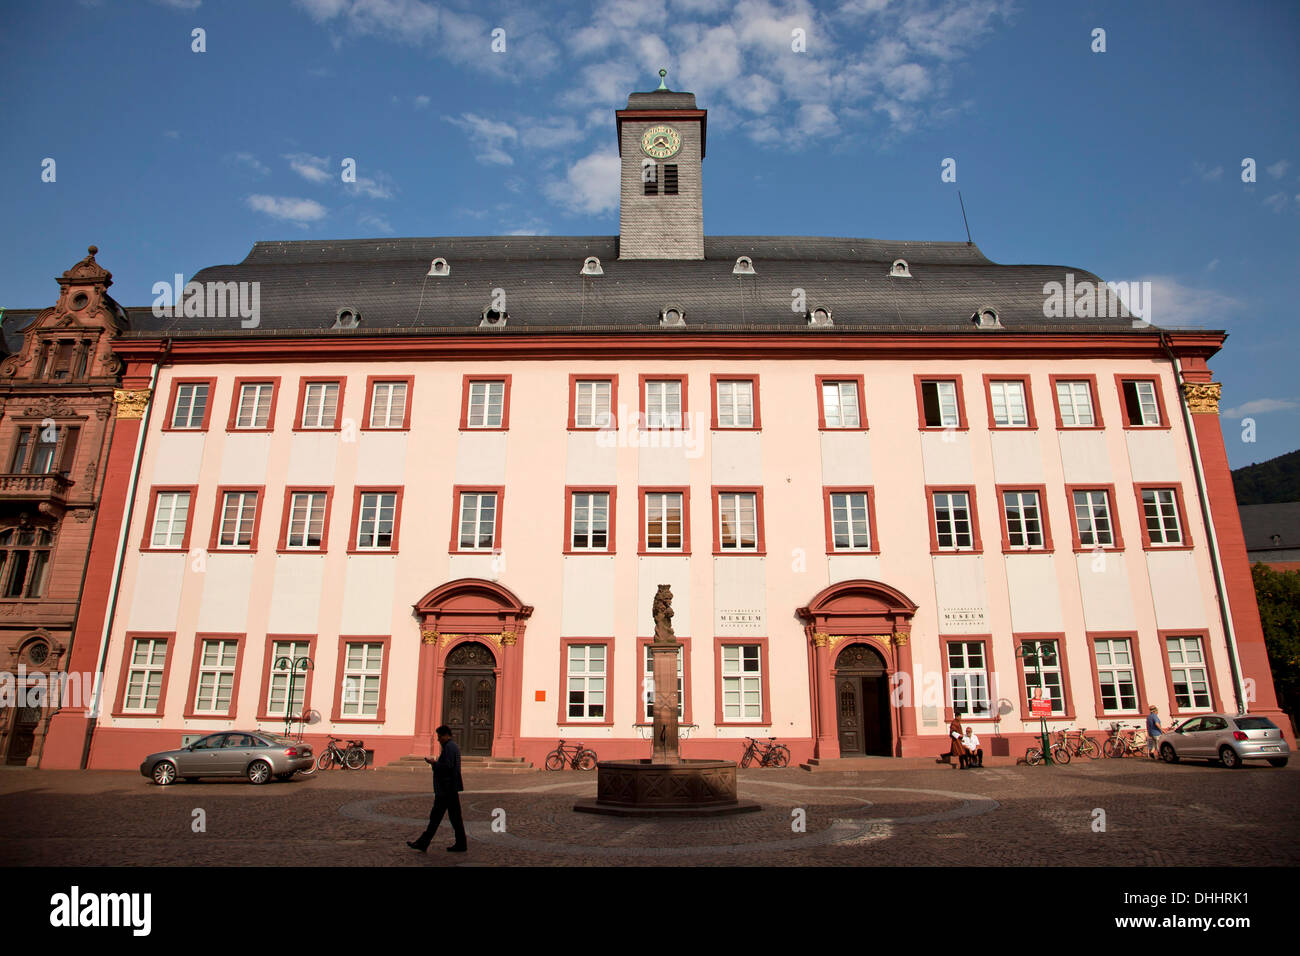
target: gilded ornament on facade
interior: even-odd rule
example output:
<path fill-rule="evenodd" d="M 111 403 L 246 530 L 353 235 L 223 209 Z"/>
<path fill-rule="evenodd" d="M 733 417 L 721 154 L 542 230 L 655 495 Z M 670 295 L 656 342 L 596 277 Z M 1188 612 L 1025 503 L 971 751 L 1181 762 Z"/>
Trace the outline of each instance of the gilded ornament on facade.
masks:
<path fill-rule="evenodd" d="M 114 397 L 117 409 L 116 419 L 137 420 L 142 419 L 144 411 L 148 404 L 150 396 L 150 389 L 131 390 L 127 389 L 114 389 Z"/>
<path fill-rule="evenodd" d="M 815 632 L 812 638 L 813 644 L 818 647 L 824 647 L 828 645 L 829 640 L 829 636 L 822 632 Z"/>
<path fill-rule="evenodd" d="M 436 629 L 422 629 L 421 634 L 422 644 L 431 645 L 437 642 L 439 635 Z"/>
<path fill-rule="evenodd" d="M 1184 382 L 1182 388 L 1190 412 L 1194 414 L 1218 414 L 1222 384 L 1217 382 L 1203 383 L 1190 383 Z"/>

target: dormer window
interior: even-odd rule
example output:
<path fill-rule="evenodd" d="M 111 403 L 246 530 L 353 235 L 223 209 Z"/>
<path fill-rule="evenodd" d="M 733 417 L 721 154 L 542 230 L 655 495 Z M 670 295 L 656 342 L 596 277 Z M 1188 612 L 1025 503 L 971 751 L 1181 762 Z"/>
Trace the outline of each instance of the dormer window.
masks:
<path fill-rule="evenodd" d="M 908 264 L 902 258 L 894 260 L 891 266 L 889 274 L 892 277 L 911 277 Z"/>
<path fill-rule="evenodd" d="M 972 321 L 980 328 L 1002 328 L 1001 324 L 996 311 L 991 308 L 986 308 L 980 310 L 972 316 Z"/>
<path fill-rule="evenodd" d="M 580 274 L 590 276 L 602 276 L 604 275 L 599 258 L 595 257 L 586 257 Z"/>
<path fill-rule="evenodd" d="M 449 265 L 446 259 L 440 257 L 432 260 L 429 272 L 428 271 L 427 276 L 436 276 L 440 277 L 449 275 L 450 271 Z"/>
<path fill-rule="evenodd" d="M 733 275 L 756 275 L 751 258 L 747 256 L 740 256 L 736 261 L 733 271 Z"/>

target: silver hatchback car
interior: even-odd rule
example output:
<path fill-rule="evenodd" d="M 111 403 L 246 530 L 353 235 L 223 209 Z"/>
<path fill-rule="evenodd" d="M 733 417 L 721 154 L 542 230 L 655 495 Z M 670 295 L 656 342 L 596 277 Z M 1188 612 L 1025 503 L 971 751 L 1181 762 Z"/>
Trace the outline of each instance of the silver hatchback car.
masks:
<path fill-rule="evenodd" d="M 140 773 L 162 787 L 171 784 L 179 778 L 189 781 L 202 777 L 223 776 L 245 776 L 253 784 L 264 784 L 272 778 L 288 780 L 298 771 L 312 768 L 314 759 L 310 746 L 275 734 L 259 731 L 229 731 L 208 735 L 180 749 L 149 754 L 140 765 Z"/>
<path fill-rule="evenodd" d="M 1244 760 L 1267 760 L 1272 767 L 1284 767 L 1288 763 L 1289 747 L 1280 728 L 1266 716 L 1210 714 L 1191 718 L 1158 739 L 1160 756 L 1168 763 L 1175 763 L 1182 759 L 1201 759 L 1220 762 L 1224 767 L 1239 768 Z"/>

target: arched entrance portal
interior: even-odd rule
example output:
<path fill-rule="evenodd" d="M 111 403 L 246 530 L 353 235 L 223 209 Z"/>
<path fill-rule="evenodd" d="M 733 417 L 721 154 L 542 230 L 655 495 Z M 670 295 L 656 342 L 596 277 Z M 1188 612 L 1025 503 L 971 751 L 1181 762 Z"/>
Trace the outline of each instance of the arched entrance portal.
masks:
<path fill-rule="evenodd" d="M 514 756 L 520 723 L 522 649 L 527 622 L 534 608 L 524 604 L 508 589 L 493 581 L 464 578 L 444 584 L 425 595 L 413 608 L 420 623 L 421 643 L 414 750 L 417 755 L 431 755 L 434 748 L 434 729 L 443 722 L 452 729 L 454 737 L 465 755 Z"/>
<path fill-rule="evenodd" d="M 912 677 L 910 640 L 911 620 L 918 606 L 897 589 L 876 581 L 859 579 L 840 582 L 827 587 L 796 613 L 806 622 L 812 692 L 812 719 L 816 756 L 821 760 L 870 755 L 902 755 L 904 739 L 916 736 L 915 715 L 911 700 L 891 695 L 891 678 L 900 672 Z"/>
<path fill-rule="evenodd" d="M 443 702 L 441 723 L 448 725 L 465 755 L 491 756 L 496 709 L 495 703 L 496 693 L 495 657 L 485 644 L 469 641 L 459 645 L 447 656 L 444 668 Z"/>
<path fill-rule="evenodd" d="M 841 757 L 876 755 L 891 756 L 891 722 L 887 665 L 880 653 L 868 645 L 855 643 L 846 647 L 839 653 L 835 663 L 835 678 L 838 738 Z"/>

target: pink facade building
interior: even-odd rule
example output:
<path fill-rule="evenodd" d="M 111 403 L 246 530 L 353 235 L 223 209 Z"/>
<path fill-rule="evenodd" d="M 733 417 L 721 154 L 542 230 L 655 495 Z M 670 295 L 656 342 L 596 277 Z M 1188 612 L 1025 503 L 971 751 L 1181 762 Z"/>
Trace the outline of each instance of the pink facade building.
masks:
<path fill-rule="evenodd" d="M 103 669 L 100 712 L 68 707 L 52 725 L 45 764 L 75 766 L 89 736 L 89 767 L 129 767 L 188 736 L 229 728 L 280 729 L 305 713 L 307 738 L 364 737 L 378 764 L 431 751 L 433 727 L 451 724 L 466 754 L 543 758 L 559 738 L 580 739 L 604 757 L 647 756 L 651 600 L 662 583 L 673 591 L 687 757 L 738 757 L 746 736 L 778 736 L 798 759 L 938 754 L 953 715 L 976 727 L 990 753 L 1021 753 L 1037 727 L 1028 700 L 1036 687 L 1051 696 L 1052 729 L 1139 722 L 1153 703 L 1165 717 L 1248 708 L 1291 728 L 1276 706 L 1207 363 L 1225 334 L 1156 328 L 1127 314 L 1052 318 L 1051 290 L 1102 282 L 1080 269 L 995 265 L 970 243 L 703 235 L 705 116 L 689 93 L 634 93 L 616 119 L 623 168 L 620 236 L 258 242 L 243 263 L 200 271 L 194 307 L 173 318 L 138 309 L 114 348 L 125 364 L 122 408 L 146 410 L 117 419 L 101 519 L 73 652 L 73 669 Z M 216 290 L 261 304 L 255 317 L 211 308 Z M 313 666 L 294 680 L 276 661 L 303 657 Z"/>

